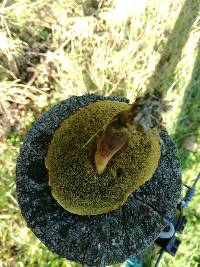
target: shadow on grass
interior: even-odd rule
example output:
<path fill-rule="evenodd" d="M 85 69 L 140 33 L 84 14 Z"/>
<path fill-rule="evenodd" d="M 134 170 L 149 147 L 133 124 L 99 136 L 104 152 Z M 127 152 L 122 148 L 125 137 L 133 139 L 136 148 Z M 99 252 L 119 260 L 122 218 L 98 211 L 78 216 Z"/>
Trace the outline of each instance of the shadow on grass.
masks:
<path fill-rule="evenodd" d="M 172 32 L 169 36 L 168 40 L 164 47 L 161 57 L 158 63 L 147 87 L 147 90 L 157 89 L 161 91 L 165 94 L 172 84 L 174 80 L 176 67 L 180 60 L 184 46 L 188 39 L 193 24 L 197 18 L 200 8 L 200 4 L 199 0 L 186 0 L 183 5 L 175 24 Z M 174 139 L 178 147 L 183 169 L 190 168 L 192 163 L 193 165 L 200 160 L 200 153 L 193 153 L 195 154 L 192 161 L 188 162 L 187 159 L 191 152 L 184 149 L 181 145 L 185 137 L 190 136 L 197 136 L 200 123 L 200 53 L 200 48 L 199 48 L 195 62 L 190 82 L 185 90 L 183 102 L 178 118 L 175 133 L 172 138 Z M 199 41 L 198 48 L 200 45 Z"/>
<path fill-rule="evenodd" d="M 186 0 L 183 5 L 175 24 L 172 32 L 169 36 L 168 40 L 164 47 L 161 57 L 156 67 L 148 85 L 147 84 L 147 89 L 151 90 L 156 88 L 160 90 L 164 93 L 166 92 L 173 82 L 175 74 L 175 70 L 177 65 L 180 60 L 183 48 L 187 40 L 191 30 L 192 25 L 198 16 L 199 8 L 200 3 L 199 0 Z"/>
<path fill-rule="evenodd" d="M 187 161 L 188 156 L 191 152 L 186 150 L 180 146 L 185 138 L 192 136 L 197 138 L 198 132 L 200 125 L 200 39 L 198 45 L 198 49 L 197 54 L 192 73 L 191 79 L 185 91 L 183 100 L 183 104 L 180 111 L 177 122 L 175 132 L 173 138 L 178 146 L 182 162 L 182 168 L 184 169 L 189 167 Z M 200 162 L 200 153 L 196 152 L 193 152 L 194 156 L 194 161 Z"/>

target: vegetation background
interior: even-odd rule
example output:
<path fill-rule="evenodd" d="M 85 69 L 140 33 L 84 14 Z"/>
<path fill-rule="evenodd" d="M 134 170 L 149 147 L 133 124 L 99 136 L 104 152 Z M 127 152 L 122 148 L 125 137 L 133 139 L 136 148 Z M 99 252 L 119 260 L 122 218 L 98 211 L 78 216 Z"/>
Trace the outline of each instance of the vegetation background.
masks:
<path fill-rule="evenodd" d="M 200 0 L 194 0 L 86 0 L 78 1 L 69 0 L 47 1 L 31 0 L 2 0 L 0 6 L 0 139 L 0 266 L 30 267 L 35 266 L 45 267 L 72 266 L 76 265 L 50 252 L 30 231 L 21 215 L 16 199 L 15 188 L 15 167 L 20 145 L 24 137 L 34 121 L 54 104 L 73 95 L 79 95 L 90 93 L 126 96 L 132 103 L 136 96 L 154 88 L 162 90 L 166 99 L 172 101 L 172 108 L 167 114 L 165 118 L 166 127 L 176 143 L 182 163 L 184 183 L 191 184 L 199 170 L 200 154 L 200 21 Z M 175 258 L 165 255 L 160 266 L 200 267 L 200 186 L 197 194 L 186 213 L 188 219 L 188 223 L 181 237 L 182 243 Z"/>

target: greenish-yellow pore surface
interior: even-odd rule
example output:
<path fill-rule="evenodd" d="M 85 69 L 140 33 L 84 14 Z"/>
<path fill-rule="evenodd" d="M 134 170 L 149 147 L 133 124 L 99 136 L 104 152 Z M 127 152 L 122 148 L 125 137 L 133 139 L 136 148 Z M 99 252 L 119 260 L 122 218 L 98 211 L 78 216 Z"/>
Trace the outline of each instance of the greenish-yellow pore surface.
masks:
<path fill-rule="evenodd" d="M 98 139 L 109 120 L 119 112 L 130 107 L 127 103 L 108 101 L 99 101 L 82 108 L 66 119 L 56 131 L 49 148 L 45 163 L 49 173 L 52 195 L 62 207 L 70 212 L 81 215 L 94 215 L 104 213 L 116 209 L 126 202 L 128 196 L 152 176 L 157 166 L 160 155 L 160 146 L 158 138 L 155 133 L 147 134 L 140 132 L 132 132 L 130 137 L 122 149 L 112 157 L 104 172 L 100 177 L 96 172 L 94 162 L 94 155 Z"/>

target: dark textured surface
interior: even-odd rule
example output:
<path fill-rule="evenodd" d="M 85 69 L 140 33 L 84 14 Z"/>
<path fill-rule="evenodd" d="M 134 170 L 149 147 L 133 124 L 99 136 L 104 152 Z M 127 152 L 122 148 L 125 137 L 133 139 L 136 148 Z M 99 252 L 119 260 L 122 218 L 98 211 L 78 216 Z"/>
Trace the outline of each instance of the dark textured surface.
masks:
<path fill-rule="evenodd" d="M 91 95 L 86 95 L 81 97 L 73 97 L 58 104 L 53 107 L 47 112 L 34 124 L 22 145 L 17 163 L 17 195 L 22 214 L 26 220 L 27 224 L 39 239 L 52 251 L 70 260 L 86 264 L 89 266 L 104 266 L 122 262 L 131 255 L 138 254 L 147 246 L 156 239 L 165 226 L 163 218 L 164 214 L 173 215 L 181 189 L 181 174 L 180 163 L 175 146 L 164 129 L 161 135 L 165 148 L 165 154 L 163 149 L 158 168 L 151 179 L 144 185 L 129 197 L 127 203 L 117 210 L 104 214 L 96 216 L 81 216 L 72 214 L 63 209 L 53 198 L 47 181 L 48 177 L 44 161 L 53 133 L 63 120 L 82 107 L 98 100 L 108 99 L 115 101 L 127 101 L 126 99 L 117 97 L 106 97 Z"/>

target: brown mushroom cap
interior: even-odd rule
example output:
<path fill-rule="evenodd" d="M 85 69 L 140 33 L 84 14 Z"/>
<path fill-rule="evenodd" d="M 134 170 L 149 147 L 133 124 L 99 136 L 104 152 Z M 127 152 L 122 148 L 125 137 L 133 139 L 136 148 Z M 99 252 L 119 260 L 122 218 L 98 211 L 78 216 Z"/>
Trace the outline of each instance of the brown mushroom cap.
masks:
<path fill-rule="evenodd" d="M 148 134 L 133 130 L 122 150 L 116 153 L 110 161 L 104 173 L 100 177 L 96 172 L 94 162 L 94 155 L 98 139 L 110 119 L 120 111 L 126 109 L 130 106 L 125 103 L 109 101 L 100 101 L 89 105 L 79 110 L 64 121 L 54 134 L 53 140 L 50 145 L 46 159 L 46 165 L 49 172 L 52 194 L 59 204 L 67 210 L 73 213 L 81 215 L 94 215 L 101 214 L 116 209 L 125 203 L 129 195 L 151 178 L 157 166 L 160 156 L 160 146 L 157 134 L 153 131 Z"/>

